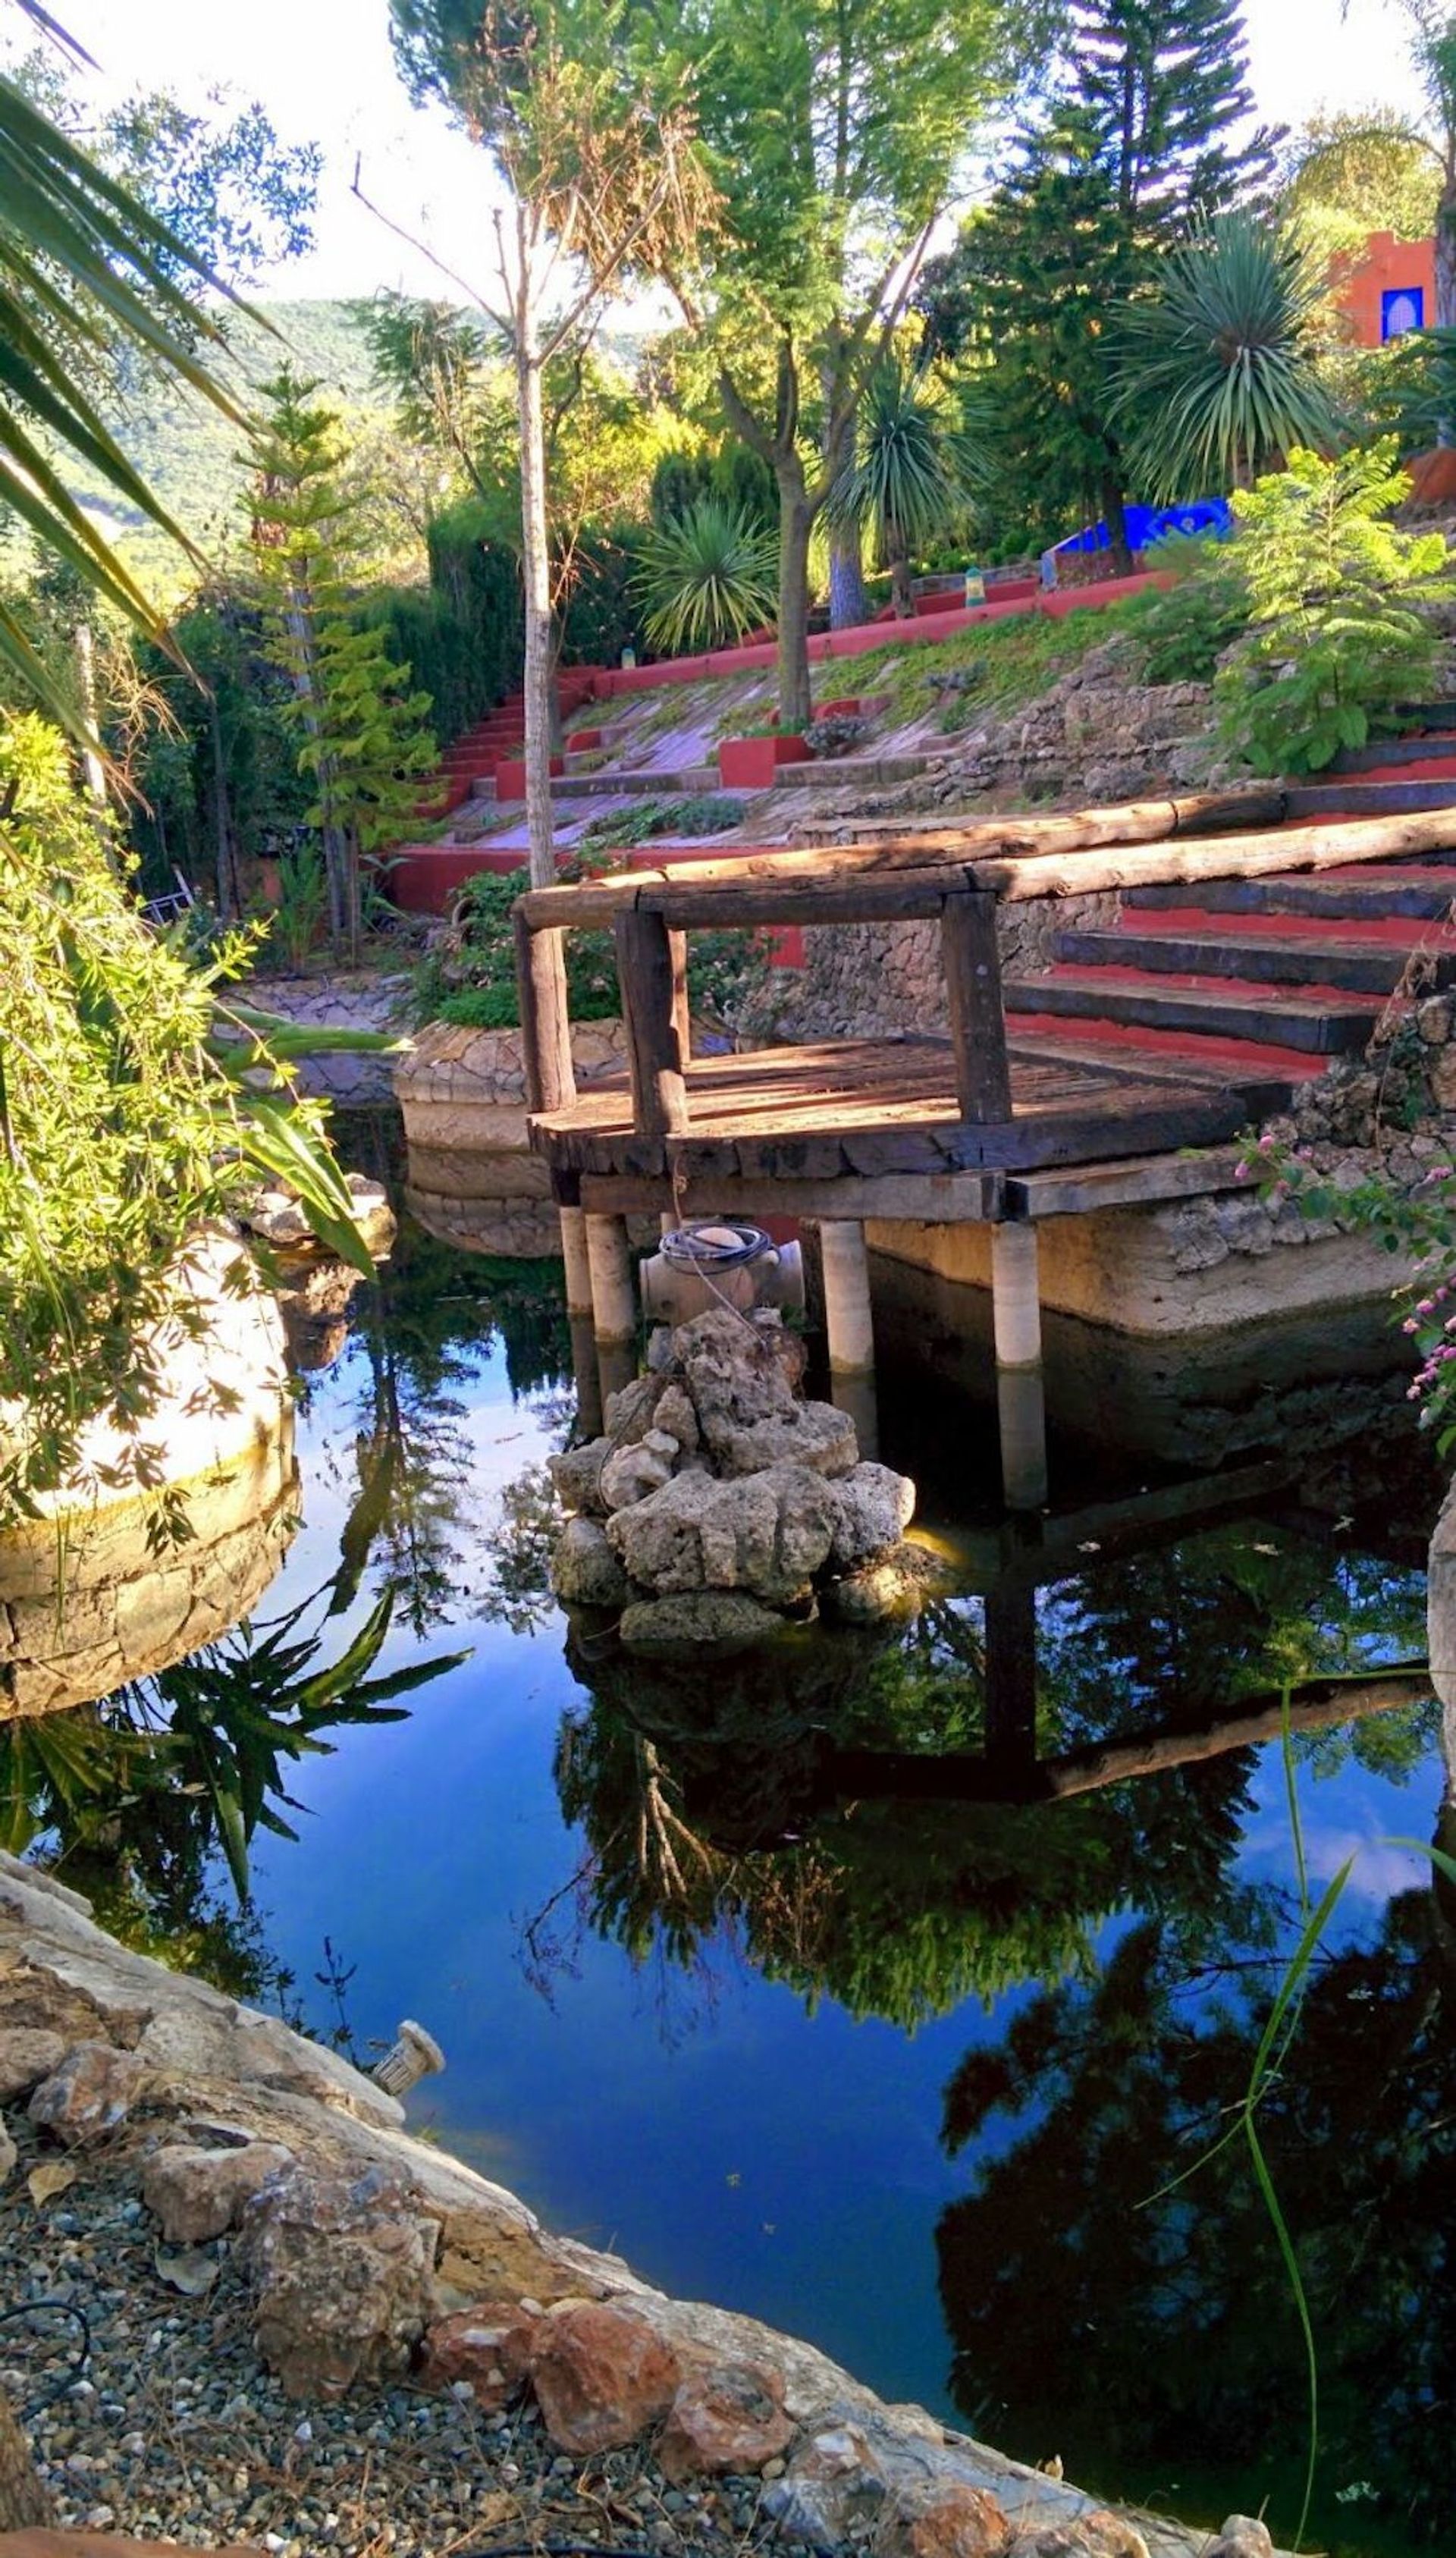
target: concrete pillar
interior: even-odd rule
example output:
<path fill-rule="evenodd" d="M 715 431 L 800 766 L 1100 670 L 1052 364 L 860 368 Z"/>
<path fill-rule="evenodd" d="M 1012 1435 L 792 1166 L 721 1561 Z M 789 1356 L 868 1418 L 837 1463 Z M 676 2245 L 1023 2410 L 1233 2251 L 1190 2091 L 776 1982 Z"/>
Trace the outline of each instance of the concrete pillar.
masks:
<path fill-rule="evenodd" d="M 638 1373 L 638 1357 L 636 1342 L 604 1342 L 598 1344 L 598 1371 L 600 1391 L 604 1410 L 614 1396 L 635 1380 Z"/>
<path fill-rule="evenodd" d="M 1012 1511 L 1042 1509 L 1048 1501 L 1048 1468 L 1043 1375 L 1039 1368 L 1000 1368 L 997 1375 L 997 1400 L 1003 1498 Z"/>
<path fill-rule="evenodd" d="M 836 1373 L 873 1373 L 874 1346 L 867 1256 L 863 1226 L 859 1221 L 837 1220 L 820 1222 L 819 1235 L 830 1369 Z"/>
<path fill-rule="evenodd" d="M 1040 1367 L 1042 1350 L 1038 1272 L 1038 1239 L 1035 1225 L 1029 1222 L 993 1224 L 991 1234 L 993 1325 L 997 1368 L 1016 1369 Z"/>
<path fill-rule="evenodd" d="M 879 1455 L 877 1383 L 873 1373 L 839 1371 L 832 1375 L 830 1391 L 832 1403 L 850 1417 L 854 1424 L 859 1455 L 861 1461 L 876 1461 Z"/>
<path fill-rule="evenodd" d="M 620 1217 L 587 1214 L 584 1218 L 589 1265 L 593 1318 L 599 1345 L 635 1342 L 637 1334 L 637 1310 L 626 1222 Z"/>
<path fill-rule="evenodd" d="M 572 1350 L 572 1367 L 578 1405 L 578 1424 L 581 1435 L 587 1438 L 599 1437 L 603 1428 L 603 1397 L 599 1371 L 595 1333 L 589 1314 L 573 1314 L 568 1317 Z"/>
<path fill-rule="evenodd" d="M 593 1312 L 593 1294 L 585 1212 L 579 1208 L 562 1206 L 558 1210 L 565 1266 L 566 1300 L 568 1316 L 589 1315 Z"/>

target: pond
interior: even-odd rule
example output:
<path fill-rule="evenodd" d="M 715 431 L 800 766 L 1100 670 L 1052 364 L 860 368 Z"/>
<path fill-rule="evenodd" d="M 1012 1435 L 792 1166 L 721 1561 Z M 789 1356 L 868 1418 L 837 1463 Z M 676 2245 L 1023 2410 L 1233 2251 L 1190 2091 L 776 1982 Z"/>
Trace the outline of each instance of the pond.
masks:
<path fill-rule="evenodd" d="M 1156 1468 L 1101 1432 L 1052 1433 L 1052 1513 L 1035 1523 L 1001 1515 L 993 1422 L 918 1350 L 881 1382 L 881 1455 L 918 1477 L 924 1522 L 954 1562 L 957 1593 L 891 1634 L 803 1634 L 771 1654 L 674 1672 L 568 1634 L 544 1591 L 552 1522 L 542 1462 L 573 1424 L 570 1346 L 554 1269 L 473 1261 L 409 1231 L 333 1362 L 304 1375 L 297 1419 L 302 1524 L 249 1630 L 91 1712 L 0 1730 L 9 1836 L 55 1854 L 110 1923 L 370 2057 L 407 2013 L 440 2038 L 450 2065 L 411 2098 L 411 2119 L 523 2196 L 554 2227 L 621 2251 L 647 2277 L 808 2336 L 890 2398 L 911 2398 L 1086 2485 L 1210 2522 L 1267 2499 L 1277 2538 L 1295 2528 L 1307 2439 L 1304 2341 L 1238 2111 L 1306 1907 L 1354 1857 L 1256 2114 L 1274 2190 L 1297 2241 L 1320 2362 L 1320 2461 L 1309 2544 L 1354 2554 L 1449 2544 L 1456 2133 L 1450 1918 L 1424 1854 L 1443 1801 L 1439 1713 L 1416 1677 L 1279 1725 L 1280 1683 L 1418 1657 L 1425 1649 L 1423 1557 L 1441 1482 L 1394 1389 L 1365 1399 L 1347 1445 L 1338 1396 L 1304 1399 L 1303 1454 L 1244 1448 L 1217 1475 Z"/>

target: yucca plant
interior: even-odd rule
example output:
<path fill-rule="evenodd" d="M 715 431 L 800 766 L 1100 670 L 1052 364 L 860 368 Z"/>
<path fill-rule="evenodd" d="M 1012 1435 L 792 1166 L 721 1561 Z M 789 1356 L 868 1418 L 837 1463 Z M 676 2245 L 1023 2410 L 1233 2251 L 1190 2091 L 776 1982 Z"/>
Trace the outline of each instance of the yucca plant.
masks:
<path fill-rule="evenodd" d="M 947 528 L 963 491 L 955 436 L 937 386 L 927 374 L 888 357 L 871 375 L 862 401 L 854 450 L 830 499 L 831 515 L 842 522 L 857 522 L 870 533 L 881 561 L 891 570 L 893 605 L 903 618 L 914 613 L 910 558 Z"/>
<path fill-rule="evenodd" d="M 774 622 L 777 612 L 778 544 L 776 535 L 739 507 L 708 495 L 656 529 L 647 544 L 636 583 L 647 612 L 646 630 L 653 645 L 671 655 L 734 642 L 752 629 Z"/>
<path fill-rule="evenodd" d="M 1316 369 L 1314 324 L 1323 284 L 1298 250 L 1269 226 L 1242 212 L 1217 216 L 1165 259 L 1156 296 L 1125 311 L 1117 411 L 1128 432 L 1132 475 L 1150 500 L 1170 503 L 1214 490 L 1248 486 L 1258 474 L 1279 467 L 1293 446 L 1326 451 L 1340 441 L 1339 422 Z"/>
<path fill-rule="evenodd" d="M 85 380 L 97 357 L 120 343 L 183 381 L 240 424 L 239 412 L 195 352 L 199 344 L 222 347 L 221 334 L 186 288 L 216 283 L 196 254 L 62 131 L 14 82 L 0 74 L 0 500 L 49 551 L 161 644 L 168 644 L 158 612 L 66 487 L 65 456 L 87 463 L 121 502 L 143 514 L 187 549 L 192 546 L 108 429 Z M 73 735 L 81 724 L 73 696 L 45 663 L 15 615 L 0 601 L 0 660 L 20 675 L 47 714 Z M 37 27 L 80 54 L 37 0 L 15 0 Z"/>

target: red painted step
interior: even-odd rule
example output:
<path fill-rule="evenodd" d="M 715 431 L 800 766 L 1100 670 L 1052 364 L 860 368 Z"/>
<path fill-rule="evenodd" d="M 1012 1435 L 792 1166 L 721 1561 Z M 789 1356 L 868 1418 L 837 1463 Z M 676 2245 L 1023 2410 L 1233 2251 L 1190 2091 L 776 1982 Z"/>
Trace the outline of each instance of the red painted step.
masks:
<path fill-rule="evenodd" d="M 1225 1081 L 1264 1075 L 1293 1085 L 1316 1077 L 1325 1071 L 1327 1059 L 1274 1044 L 1187 1031 L 1167 1031 L 1092 1017 L 1075 1020 L 1020 1010 L 1008 1023 L 1008 1036 L 1013 1053 L 1025 1043 L 1034 1041 L 1038 1049 L 1059 1049 L 1073 1055 L 1080 1050 L 1105 1050 L 1129 1064 L 1139 1062 L 1174 1072 L 1180 1066 L 1218 1071 Z"/>
<path fill-rule="evenodd" d="M 1039 1012 L 1066 1019 L 1100 1019 L 1154 1029 L 1196 1031 L 1327 1056 L 1365 1047 L 1383 1007 L 1383 1000 L 1330 987 L 1254 988 L 1215 977 L 1153 975 L 1134 968 L 1079 968 L 1057 965 L 1041 976 L 1005 982 L 1003 990 L 1007 1013 Z"/>

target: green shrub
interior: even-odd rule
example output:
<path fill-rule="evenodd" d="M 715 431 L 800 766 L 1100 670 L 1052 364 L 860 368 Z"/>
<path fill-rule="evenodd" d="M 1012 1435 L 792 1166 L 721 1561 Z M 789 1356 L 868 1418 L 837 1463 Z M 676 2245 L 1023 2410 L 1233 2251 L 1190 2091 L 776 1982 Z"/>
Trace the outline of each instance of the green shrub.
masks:
<path fill-rule="evenodd" d="M 1213 683 L 1223 652 L 1248 628 L 1248 593 L 1231 545 L 1174 536 L 1158 545 L 1155 556 L 1158 567 L 1172 573 L 1176 582 L 1167 588 L 1149 589 L 1133 600 L 1128 624 L 1141 650 L 1143 678 L 1150 684 Z"/>
<path fill-rule="evenodd" d="M 145 1487 L 157 1473 L 146 1429 L 166 1379 L 148 1334 L 165 1317 L 197 1327 L 198 1317 L 176 1276 L 176 1257 L 198 1229 L 232 1215 L 264 1167 L 271 1178 L 290 1170 L 320 1232 L 348 1196 L 336 1171 L 306 1141 L 323 1123 L 317 1104 L 290 1107 L 286 1094 L 245 1087 L 214 1052 L 218 978 L 239 967 L 255 937 L 235 934 L 207 970 L 189 957 L 182 934 L 160 936 L 144 926 L 92 809 L 76 795 L 64 741 L 30 716 L 0 727 L 0 796 L 6 805 L 0 970 L 7 993 L 0 1021 L 0 1524 L 13 1522 L 73 1472 L 82 1425 L 102 1414 L 129 1437 L 132 1455 L 121 1479 Z M 253 1068 L 272 1063 L 257 1041 L 245 1040 L 236 1061 Z"/>
<path fill-rule="evenodd" d="M 512 908 L 530 883 L 525 868 L 508 874 L 478 873 L 464 886 L 456 899 L 451 925 L 442 945 L 416 971 L 415 998 L 418 1020 L 442 1019 L 464 1027 L 503 1029 L 518 1027 Z M 570 931 L 566 936 L 566 979 L 571 1016 L 575 1023 L 614 1018 L 620 1010 L 612 936 L 606 931 Z"/>
<path fill-rule="evenodd" d="M 1429 688 L 1439 659 L 1439 640 L 1425 607 L 1452 591 L 1438 576 L 1447 558 L 1445 535 L 1401 533 L 1387 520 L 1410 487 L 1390 439 L 1330 461 L 1296 447 L 1286 469 L 1232 497 L 1238 530 L 1235 550 L 1249 596 L 1249 628 L 1222 665 L 1215 689 L 1224 744 L 1260 775 L 1319 770 L 1340 752 L 1365 745 L 1375 722 L 1389 726 L 1398 707 Z"/>
<path fill-rule="evenodd" d="M 734 829 L 744 821 L 745 801 L 731 794 L 712 792 L 648 799 L 591 820 L 583 833 L 582 846 L 596 853 L 649 841 L 660 835 L 706 836 Z"/>

